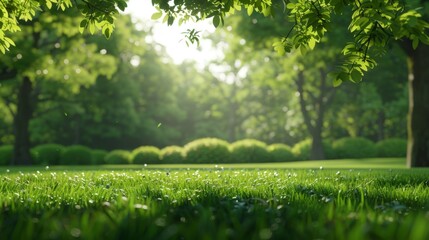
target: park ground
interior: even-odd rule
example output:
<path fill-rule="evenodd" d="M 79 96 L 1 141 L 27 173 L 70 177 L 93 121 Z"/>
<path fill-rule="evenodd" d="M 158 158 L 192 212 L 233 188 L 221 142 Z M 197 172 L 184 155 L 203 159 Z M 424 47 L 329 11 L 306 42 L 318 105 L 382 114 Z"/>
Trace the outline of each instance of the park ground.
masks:
<path fill-rule="evenodd" d="M 234 164 L 140 165 L 68 166 L 0 167 L 0 225 L 1 239 L 212 239 L 429 239 L 427 224 L 429 217 L 429 169 L 406 169 L 404 158 L 376 159 L 313 161 L 265 164 Z"/>

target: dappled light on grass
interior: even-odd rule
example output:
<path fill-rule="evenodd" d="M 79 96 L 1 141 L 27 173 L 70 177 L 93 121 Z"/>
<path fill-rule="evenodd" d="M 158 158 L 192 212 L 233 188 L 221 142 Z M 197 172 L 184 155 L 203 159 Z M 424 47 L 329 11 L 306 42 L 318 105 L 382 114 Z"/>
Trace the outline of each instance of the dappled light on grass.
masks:
<path fill-rule="evenodd" d="M 177 238 L 241 239 L 246 238 L 271 239 L 289 238 L 358 239 L 367 238 L 390 239 L 424 239 L 429 236 L 429 230 L 421 227 L 429 220 L 429 182 L 427 178 L 428 170 L 404 170 L 314 169 L 300 170 L 286 169 L 270 170 L 234 169 L 228 170 L 219 166 L 211 169 L 169 169 L 159 170 L 146 168 L 123 170 L 108 170 L 90 171 L 86 168 L 55 169 L 22 171 L 14 168 L 1 172 L 0 191 L 0 230 L 5 238 L 68 238 L 72 237 L 117 239 L 122 238 L 166 239 Z"/>

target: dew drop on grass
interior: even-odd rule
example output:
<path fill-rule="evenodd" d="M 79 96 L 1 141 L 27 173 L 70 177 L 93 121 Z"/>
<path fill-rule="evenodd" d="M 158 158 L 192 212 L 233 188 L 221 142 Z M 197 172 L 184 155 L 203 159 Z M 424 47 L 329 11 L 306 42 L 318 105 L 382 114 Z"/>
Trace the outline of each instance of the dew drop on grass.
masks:
<path fill-rule="evenodd" d="M 155 225 L 160 226 L 158 227 L 162 227 L 166 226 L 166 220 L 163 218 L 159 218 L 155 220 Z"/>
<path fill-rule="evenodd" d="M 148 208 L 148 206 L 146 205 L 140 204 L 136 204 L 135 203 L 134 208 L 139 209 L 147 210 Z"/>
<path fill-rule="evenodd" d="M 70 232 L 71 236 L 72 236 L 76 238 L 79 238 L 81 234 L 81 230 L 77 228 L 73 228 L 73 230 L 72 228 Z"/>

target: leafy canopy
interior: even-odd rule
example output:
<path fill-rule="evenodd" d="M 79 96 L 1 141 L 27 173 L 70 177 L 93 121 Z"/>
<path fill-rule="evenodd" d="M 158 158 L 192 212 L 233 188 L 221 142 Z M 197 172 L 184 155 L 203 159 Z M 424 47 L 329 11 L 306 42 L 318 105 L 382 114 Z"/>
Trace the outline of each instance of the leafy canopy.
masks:
<path fill-rule="evenodd" d="M 223 25 L 225 16 L 245 8 L 249 16 L 254 12 L 258 12 L 267 17 L 271 16 L 275 13 L 274 8 L 282 8 L 284 13 L 289 16 L 289 20 L 292 24 L 279 42 L 274 44 L 274 48 L 280 53 L 290 52 L 294 49 L 298 49 L 303 53 L 314 48 L 319 43 L 330 28 L 331 19 L 334 14 L 342 14 L 348 11 L 352 13 L 348 30 L 353 37 L 353 41 L 346 44 L 343 49 L 344 61 L 337 71 L 333 73 L 334 85 L 338 85 L 347 80 L 355 82 L 361 81 L 364 72 L 375 66 L 376 62 L 373 57 L 383 52 L 382 51 L 391 40 L 407 39 L 411 40 L 413 48 L 417 48 L 419 43 L 429 44 L 429 37 L 427 31 L 429 27 L 429 23 L 423 19 L 419 6 L 420 1 L 412 0 L 406 1 L 396 0 L 238 0 L 152 0 L 152 3 L 159 11 L 153 15 L 152 19 L 162 18 L 168 25 L 172 25 L 176 20 L 181 24 L 190 20 L 197 21 L 204 19 L 211 19 L 216 27 Z M 0 51 L 4 53 L 15 42 L 6 35 L 10 32 L 20 31 L 20 20 L 29 21 L 40 11 L 54 7 L 64 10 L 75 4 L 84 17 L 79 26 L 81 31 L 88 29 L 93 34 L 98 28 L 106 37 L 110 36 L 114 28 L 115 16 L 119 10 L 124 10 L 127 5 L 125 0 L 31 0 L 24 1 L 13 0 L 0 3 Z M 199 42 L 194 34 L 190 39 L 194 42 Z"/>

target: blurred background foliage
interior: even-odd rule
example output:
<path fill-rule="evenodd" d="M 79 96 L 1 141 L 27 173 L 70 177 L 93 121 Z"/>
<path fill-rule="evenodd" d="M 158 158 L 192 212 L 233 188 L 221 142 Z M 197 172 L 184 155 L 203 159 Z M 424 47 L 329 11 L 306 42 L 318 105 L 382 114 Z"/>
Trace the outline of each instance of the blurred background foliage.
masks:
<path fill-rule="evenodd" d="M 350 37 L 334 30 L 325 38 L 334 40 L 320 44 L 311 52 L 304 55 L 296 52 L 281 57 L 268 47 L 285 32 L 284 20 L 273 21 L 254 14 L 249 18 L 239 14 L 226 19 L 225 26 L 209 36 L 214 47 L 222 48 L 224 57 L 212 62 L 205 67 L 197 67 L 197 61 L 187 61 L 175 65 L 162 46 L 149 40 L 152 34 L 151 27 L 136 27 L 136 20 L 126 15 L 121 15 L 116 22 L 116 30 L 109 40 L 97 35 L 84 35 L 68 30 L 67 24 L 76 26 L 81 18 L 76 14 L 60 15 L 47 11 L 38 16 L 39 22 L 26 25 L 14 36 L 17 46 L 0 57 L 0 145 L 14 144 L 18 121 L 27 118 L 31 146 L 53 143 L 65 146 L 81 145 L 100 150 L 126 149 L 131 150 L 141 146 L 154 146 L 161 149 L 172 144 L 182 146 L 196 139 L 208 137 L 223 139 L 231 143 L 242 139 L 251 138 L 269 144 L 280 143 L 292 146 L 307 139 L 313 139 L 323 150 L 322 141 L 332 141 L 347 137 L 363 137 L 375 142 L 391 138 L 406 139 L 406 115 L 408 103 L 406 59 L 404 53 L 395 45 L 390 46 L 386 54 L 378 58 L 379 66 L 367 74 L 363 83 L 358 84 L 346 83 L 334 89 L 328 73 L 339 64 L 338 47 Z M 32 85 L 30 94 L 32 111 L 26 115 L 18 114 L 20 108 L 19 99 L 22 84 L 27 79 Z M 338 26 L 346 28 L 347 24 L 343 23 Z"/>

